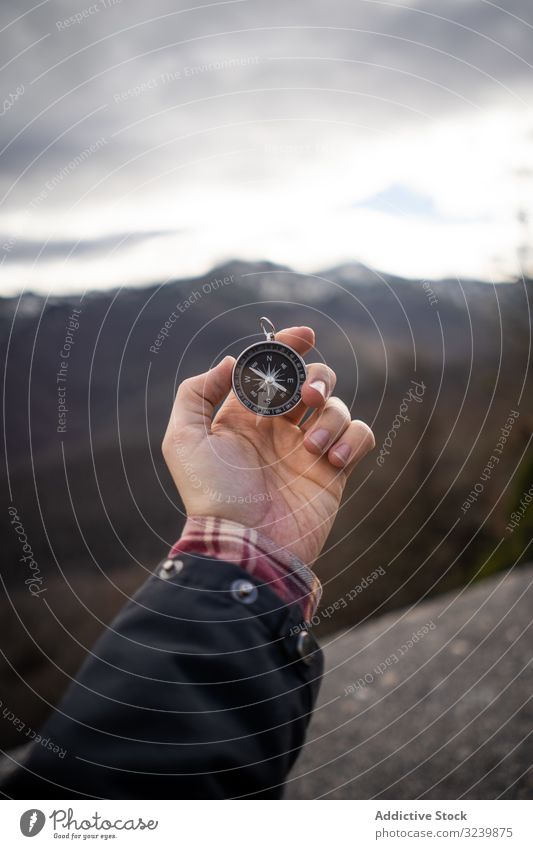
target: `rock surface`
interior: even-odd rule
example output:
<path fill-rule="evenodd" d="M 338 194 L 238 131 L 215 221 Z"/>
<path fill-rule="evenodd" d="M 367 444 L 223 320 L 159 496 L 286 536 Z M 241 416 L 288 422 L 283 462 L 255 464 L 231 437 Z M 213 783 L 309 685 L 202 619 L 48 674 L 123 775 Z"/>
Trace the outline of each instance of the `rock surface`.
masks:
<path fill-rule="evenodd" d="M 532 656 L 533 566 L 526 566 L 408 609 L 388 614 L 364 626 L 333 635 L 323 643 L 326 670 L 317 708 L 308 732 L 308 742 L 291 775 L 287 791 L 288 799 L 421 798 L 425 799 L 528 798 L 533 797 L 533 672 Z"/>

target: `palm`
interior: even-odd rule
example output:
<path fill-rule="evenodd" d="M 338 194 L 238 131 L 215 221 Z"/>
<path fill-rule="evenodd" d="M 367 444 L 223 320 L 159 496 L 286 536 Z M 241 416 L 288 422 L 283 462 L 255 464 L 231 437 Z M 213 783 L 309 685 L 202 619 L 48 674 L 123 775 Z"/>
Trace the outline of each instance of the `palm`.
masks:
<path fill-rule="evenodd" d="M 331 527 L 347 479 L 344 472 L 331 466 L 326 458 L 313 456 L 303 447 L 303 433 L 297 425 L 282 417 L 272 419 L 257 417 L 245 410 L 234 396 L 229 396 L 215 417 L 210 435 L 202 429 L 201 437 L 187 455 L 188 468 L 193 470 L 202 484 L 188 494 L 186 506 L 188 514 L 216 515 L 242 523 L 244 503 L 247 523 L 274 539 L 280 546 L 290 549 L 305 562 L 312 563 L 319 553 Z"/>
<path fill-rule="evenodd" d="M 312 564 L 320 552 L 333 522 L 347 478 L 357 462 L 374 444 L 371 430 L 363 422 L 351 421 L 350 409 L 337 397 L 327 397 L 326 388 L 334 385 L 336 374 L 323 363 L 313 363 L 307 367 L 307 378 L 302 387 L 302 400 L 298 410 L 283 417 L 257 417 L 243 407 L 231 390 L 234 357 L 228 356 L 206 373 L 185 380 L 180 384 L 163 444 L 164 454 L 189 516 L 213 516 L 231 520 L 261 532 L 283 548 L 293 552 L 305 563 Z M 299 327 L 281 331 L 275 338 L 303 355 L 315 344 L 312 328 Z M 316 410 L 306 435 L 290 418 L 310 407 Z"/>

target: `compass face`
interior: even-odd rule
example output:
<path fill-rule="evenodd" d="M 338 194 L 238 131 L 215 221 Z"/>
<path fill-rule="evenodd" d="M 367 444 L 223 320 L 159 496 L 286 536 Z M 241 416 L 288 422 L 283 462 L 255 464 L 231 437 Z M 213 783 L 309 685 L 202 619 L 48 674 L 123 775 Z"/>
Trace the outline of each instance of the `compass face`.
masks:
<path fill-rule="evenodd" d="M 239 356 L 235 364 L 233 374 L 233 388 L 237 397 L 246 408 L 261 416 L 282 415 L 290 411 L 300 400 L 302 386 L 306 378 L 305 364 L 299 355 L 290 347 L 274 341 L 265 341 L 250 346 Z"/>

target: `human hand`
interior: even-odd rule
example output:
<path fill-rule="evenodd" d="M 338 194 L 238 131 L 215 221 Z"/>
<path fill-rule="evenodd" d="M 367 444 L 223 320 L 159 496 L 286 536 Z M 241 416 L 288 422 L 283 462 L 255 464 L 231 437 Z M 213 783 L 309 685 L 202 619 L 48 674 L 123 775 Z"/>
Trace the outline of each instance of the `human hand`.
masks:
<path fill-rule="evenodd" d="M 255 529 L 273 539 L 281 548 L 290 550 L 310 566 L 318 556 L 333 524 L 347 479 L 359 461 L 375 444 L 372 432 L 364 422 L 351 420 L 349 408 L 338 398 L 330 396 L 336 381 L 335 373 L 321 362 L 307 366 L 307 378 L 302 389 L 302 400 L 288 415 L 275 417 L 259 417 L 245 409 L 231 390 L 232 371 L 235 359 L 229 356 L 208 372 L 184 380 L 178 390 L 163 444 L 163 453 L 188 515 L 213 516 L 231 520 Z M 314 331 L 308 327 L 295 327 L 278 332 L 275 338 L 303 355 L 314 346 Z M 309 407 L 316 409 L 300 428 L 299 423 Z M 214 416 L 215 407 L 225 401 Z"/>

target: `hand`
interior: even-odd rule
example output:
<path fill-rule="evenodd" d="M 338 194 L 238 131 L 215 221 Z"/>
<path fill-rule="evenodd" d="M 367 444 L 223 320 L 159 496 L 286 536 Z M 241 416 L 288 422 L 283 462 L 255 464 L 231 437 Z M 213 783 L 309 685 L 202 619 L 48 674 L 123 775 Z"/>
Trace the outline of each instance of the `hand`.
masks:
<path fill-rule="evenodd" d="M 163 444 L 163 453 L 188 515 L 218 516 L 257 529 L 310 565 L 318 557 L 333 523 L 347 479 L 357 463 L 375 444 L 372 432 L 362 421 L 351 421 L 350 411 L 339 398 L 330 397 L 336 380 L 334 372 L 322 363 L 311 364 L 302 391 L 302 400 L 288 415 L 277 417 L 259 417 L 244 408 L 231 390 L 232 371 L 235 359 L 229 356 L 210 371 L 183 381 L 178 390 Z M 309 327 L 297 327 L 278 332 L 276 339 L 289 345 L 302 355 L 314 346 L 314 332 Z M 316 408 L 300 429 L 298 424 L 309 407 Z M 215 407 L 226 399 L 213 418 Z"/>

